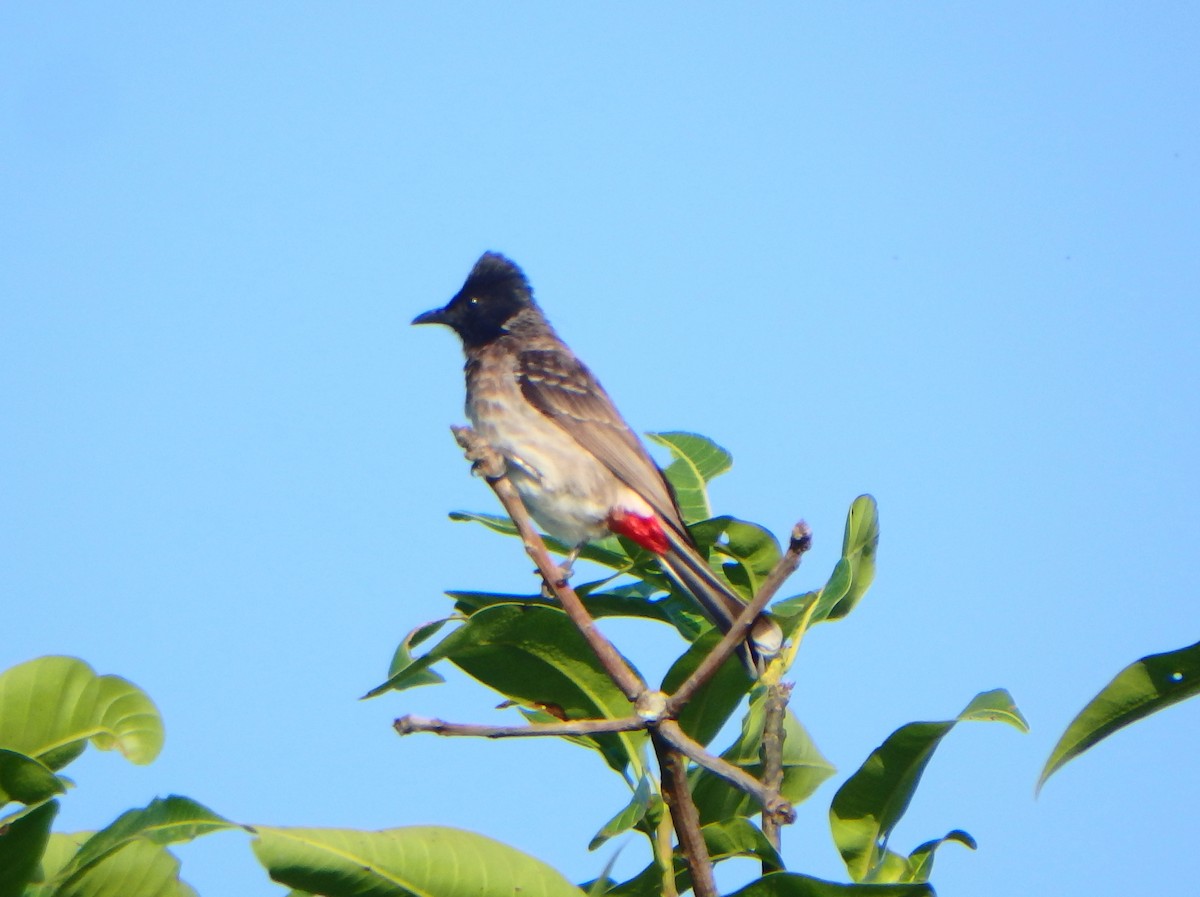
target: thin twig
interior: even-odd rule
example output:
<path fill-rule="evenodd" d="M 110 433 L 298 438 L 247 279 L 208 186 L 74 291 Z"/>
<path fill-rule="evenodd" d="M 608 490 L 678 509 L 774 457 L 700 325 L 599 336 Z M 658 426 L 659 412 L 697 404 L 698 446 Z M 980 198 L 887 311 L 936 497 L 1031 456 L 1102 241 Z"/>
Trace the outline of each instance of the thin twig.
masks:
<path fill-rule="evenodd" d="M 650 732 L 662 777 L 662 794 L 671 814 L 680 849 L 690 873 L 693 891 L 696 897 L 719 897 L 713 875 L 713 865 L 701 832 L 698 812 L 689 790 L 687 778 L 687 764 L 684 755 L 664 737 L 663 728 L 665 721 Z"/>
<path fill-rule="evenodd" d="M 794 525 L 790 535 L 788 549 L 767 576 L 760 587 L 759 593 L 766 592 L 770 601 L 782 585 L 799 567 L 803 554 L 810 550 L 812 543 L 812 530 L 803 520 Z"/>
<path fill-rule="evenodd" d="M 730 629 L 687 679 L 678 687 L 667 703 L 667 715 L 675 717 L 701 686 L 709 680 L 745 639 L 750 627 L 788 577 L 798 568 L 802 556 L 811 546 L 812 539 L 810 527 L 801 520 L 793 528 L 788 549 L 765 579 L 753 599 L 743 610 Z"/>
<path fill-rule="evenodd" d="M 449 737 L 479 737 L 492 739 L 518 737 L 565 736 L 587 736 L 649 729 L 658 731 L 665 740 L 698 765 L 708 770 L 756 799 L 767 813 L 780 813 L 783 821 L 790 822 L 790 805 L 779 796 L 777 789 L 771 789 L 739 767 L 707 751 L 697 742 L 692 739 L 672 720 L 633 716 L 616 719 L 578 720 L 508 725 L 457 723 L 409 714 L 395 720 L 393 726 L 399 735 L 428 733 Z"/>
<path fill-rule="evenodd" d="M 634 731 L 647 728 L 648 720 L 635 716 L 618 719 L 576 720 L 557 722 L 538 722 L 520 725 L 491 725 L 448 722 L 440 719 L 415 716 L 410 714 L 395 720 L 393 725 L 398 734 L 431 733 L 443 736 L 467 736 L 493 738 L 552 736 L 586 736 L 598 734 Z"/>
<path fill-rule="evenodd" d="M 775 682 L 768 686 L 764 710 L 764 725 L 760 751 L 763 767 L 762 781 L 765 788 L 776 793 L 780 792 L 783 781 L 783 752 L 786 733 L 784 725 L 788 700 L 793 687 L 791 683 Z M 777 851 L 780 847 L 780 830 L 783 819 L 776 813 L 764 809 L 762 815 L 762 830 L 768 841 Z M 772 870 L 764 863 L 764 874 Z"/>
<path fill-rule="evenodd" d="M 590 646 L 609 676 L 632 703 L 647 689 L 645 683 L 596 627 L 594 621 L 575 592 L 563 578 L 560 568 L 554 563 L 520 498 L 505 473 L 505 461 L 468 427 L 451 427 L 456 439 L 478 471 L 494 491 L 516 526 L 529 553 L 547 585 Z"/>
<path fill-rule="evenodd" d="M 685 733 L 674 720 L 663 719 L 655 728 L 658 734 L 690 759 L 722 778 L 757 800 L 765 812 L 779 815 L 780 819 L 790 824 L 794 819 L 794 811 L 790 804 L 776 791 L 766 788 L 763 783 L 740 768 L 717 756 L 710 753 Z"/>

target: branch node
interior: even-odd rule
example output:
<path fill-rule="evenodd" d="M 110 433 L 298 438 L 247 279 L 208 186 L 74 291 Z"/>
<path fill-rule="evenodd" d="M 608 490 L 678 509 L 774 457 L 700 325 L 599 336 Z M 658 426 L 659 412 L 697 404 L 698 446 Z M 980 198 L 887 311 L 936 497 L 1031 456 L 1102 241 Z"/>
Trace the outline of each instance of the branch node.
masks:
<path fill-rule="evenodd" d="M 638 717 L 649 722 L 657 722 L 666 714 L 668 696 L 662 691 L 648 689 L 639 695 L 635 703 L 635 711 Z"/>

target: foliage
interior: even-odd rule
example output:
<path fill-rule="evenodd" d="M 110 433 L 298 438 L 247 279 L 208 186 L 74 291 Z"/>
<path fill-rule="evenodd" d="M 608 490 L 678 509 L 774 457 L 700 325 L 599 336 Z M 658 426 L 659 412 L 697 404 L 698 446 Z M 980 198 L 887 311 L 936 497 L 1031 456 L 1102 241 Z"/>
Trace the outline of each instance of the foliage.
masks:
<path fill-rule="evenodd" d="M 132 763 L 151 763 L 163 746 L 163 720 L 147 695 L 125 679 L 99 674 L 74 657 L 42 657 L 0 673 L 0 813 L 0 897 L 185 897 L 192 894 L 169 847 L 218 830 L 244 829 L 267 873 L 298 897 L 311 894 L 383 897 L 582 893 L 552 868 L 505 845 L 466 831 L 424 825 L 376 832 L 238 825 L 185 796 L 169 796 L 125 812 L 98 832 L 57 833 L 50 830 L 70 783 L 60 772 L 88 747 L 117 751 Z M 934 894 L 929 882 L 936 852 L 950 841 L 974 849 L 974 838 L 957 828 L 902 855 L 887 846 L 941 740 L 961 721 L 999 720 L 1025 731 L 1026 723 L 1006 690 L 982 692 L 951 720 L 907 723 L 888 736 L 837 789 L 829 809 L 831 835 L 846 865 L 849 882 L 830 882 L 786 871 L 779 852 L 757 822 L 757 801 L 706 768 L 692 766 L 687 779 L 711 860 L 750 856 L 760 863 L 764 875 L 737 892 L 738 897 L 917 897 Z M 368 697 L 444 681 L 432 667 L 448 661 L 496 692 L 532 722 L 619 719 L 631 714 L 629 703 L 557 604 L 544 596 L 451 591 L 452 613 L 416 627 L 399 642 L 384 680 Z M 879 531 L 875 501 L 864 494 L 851 503 L 840 558 L 824 586 L 777 601 L 769 609 L 791 641 L 758 684 L 733 657 L 678 711 L 679 728 L 706 746 L 740 716 L 740 728 L 719 756 L 751 777 L 763 777 L 768 688 L 786 674 L 810 627 L 844 618 L 860 604 L 873 580 Z M 706 484 L 732 465 L 728 452 L 694 433 L 664 433 L 651 436 L 673 456 L 667 470 L 693 537 L 720 576 L 749 599 L 756 594 L 784 552 L 764 527 L 730 516 L 712 516 Z M 606 569 L 605 576 L 577 587 L 594 616 L 625 616 L 667 624 L 679 639 L 680 653 L 660 687 L 668 695 L 693 674 L 719 637 L 645 551 L 627 540 L 611 538 L 586 548 L 583 557 Z M 626 882 L 603 877 L 583 886 L 590 893 L 638 897 L 662 894 L 667 883 L 681 892 L 691 884 L 685 860 L 663 837 L 667 806 L 643 730 L 563 737 L 599 754 L 629 785 L 630 800 L 607 820 L 598 816 L 592 849 L 624 833 L 639 832 L 649 841 L 649 863 Z M 1123 671 L 1075 718 L 1047 762 L 1039 784 L 1074 757 L 1126 724 L 1200 692 L 1200 645 L 1144 658 Z M 835 771 L 791 710 L 782 715 L 781 795 L 793 803 L 809 800 Z M 460 511 L 451 516 L 514 536 L 511 520 Z"/>
<path fill-rule="evenodd" d="M 454 829 L 428 826 L 369 832 L 335 829 L 258 827 L 253 851 L 274 880 L 307 893 L 337 895 L 378 895 L 384 897 L 418 897 L 432 893 L 443 897 L 472 897 L 479 894 L 543 897 L 579 897 L 579 891 L 551 867 L 487 837 Z"/>
<path fill-rule="evenodd" d="M 117 750 L 132 763 L 150 763 L 161 750 L 164 729 L 160 715 L 147 695 L 123 678 L 97 674 L 83 661 L 66 657 L 44 657 L 21 664 L 0 674 L 0 754 L 4 770 L 0 809 L 14 802 L 23 805 L 0 820 L 0 897 L 94 897 L 121 892 L 134 897 L 167 897 L 194 893 L 178 876 L 178 861 L 165 850 L 166 844 L 232 825 L 191 800 L 173 797 L 155 801 L 145 809 L 128 811 L 100 832 L 74 835 L 51 835 L 50 827 L 69 781 L 57 773 L 84 751 L 89 743 L 103 750 Z"/>
<path fill-rule="evenodd" d="M 965 832 L 955 831 L 939 839 L 924 843 L 906 858 L 888 850 L 887 844 L 892 831 L 906 809 L 925 769 L 940 741 L 962 720 L 997 720 L 1007 722 L 1023 732 L 1028 731 L 1028 726 L 1007 692 L 1001 689 L 977 695 L 955 719 L 938 722 L 918 722 L 907 724 L 890 735 L 837 791 L 830 809 L 831 828 L 838 848 L 853 880 L 857 882 L 927 882 L 936 848 L 950 839 L 974 849 L 975 843 Z"/>
<path fill-rule="evenodd" d="M 369 697 L 426 683 L 431 664 L 446 659 L 535 719 L 580 720 L 628 716 L 629 704 L 607 679 L 585 643 L 548 598 L 543 596 L 451 591 L 461 623 L 426 653 L 413 657 L 406 642 L 396 656 L 405 658 Z M 948 840 L 974 846 L 968 834 L 956 831 L 922 845 L 906 858 L 887 851 L 883 842 L 903 813 L 937 744 L 959 719 L 1003 718 L 1023 728 L 1024 722 L 1005 691 L 979 694 L 957 719 L 943 723 L 916 723 L 893 734 L 839 791 L 831 811 L 831 828 L 853 882 L 846 885 L 769 875 L 762 880 L 781 892 L 815 893 L 879 893 L 883 883 L 909 886 L 886 893 L 925 893 L 935 851 Z M 695 541 L 720 575 L 749 600 L 782 557 L 781 545 L 763 526 L 730 516 L 711 516 L 706 484 L 732 465 L 728 452 L 696 434 L 666 433 L 650 437 L 672 453 L 666 470 Z M 594 616 L 629 616 L 670 624 L 683 641 L 683 652 L 660 686 L 670 694 L 708 653 L 718 636 L 678 587 L 663 575 L 651 555 L 632 543 L 614 538 L 586 548 L 582 556 L 607 570 L 605 577 L 578 587 Z M 792 643 L 765 678 L 777 682 L 793 661 L 806 630 L 815 624 L 843 619 L 859 604 L 873 581 L 879 530 L 875 501 L 864 494 L 851 503 L 841 555 L 824 587 L 777 601 L 770 609 Z M 741 732 L 720 757 L 755 777 L 762 776 L 765 684 L 754 687 L 739 664 L 732 661 L 681 710 L 680 725 L 699 742 L 708 744 L 742 708 Z M 706 769 L 694 766 L 688 778 L 707 840 L 735 825 L 740 838 L 724 840 L 713 861 L 735 856 L 758 857 L 767 869 L 778 868 L 777 854 L 764 861 L 764 846 L 771 847 L 754 821 L 761 810 L 754 799 Z M 645 834 L 655 855 L 663 802 L 638 738 L 622 735 L 606 747 L 596 739 L 572 739 L 603 753 L 606 761 L 630 783 L 631 801 L 607 821 L 600 820 L 591 847 L 630 829 Z M 835 772 L 799 720 L 789 710 L 784 717 L 782 796 L 795 804 L 807 799 Z M 637 876 L 625 882 L 605 882 L 617 894 L 659 893 L 661 873 L 653 861 Z M 509 519 L 470 512 L 455 512 L 452 519 L 476 523 L 506 535 L 517 535 Z M 549 548 L 563 554 L 569 547 L 547 539 Z M 682 876 L 683 861 L 677 854 L 672 864 Z M 888 775 L 874 774 L 885 764 Z"/>
<path fill-rule="evenodd" d="M 1072 759 L 1113 733 L 1139 719 L 1200 693 L 1200 642 L 1182 649 L 1144 657 L 1125 668 L 1086 705 L 1069 725 L 1052 751 L 1039 778 L 1039 789 L 1051 775 Z"/>

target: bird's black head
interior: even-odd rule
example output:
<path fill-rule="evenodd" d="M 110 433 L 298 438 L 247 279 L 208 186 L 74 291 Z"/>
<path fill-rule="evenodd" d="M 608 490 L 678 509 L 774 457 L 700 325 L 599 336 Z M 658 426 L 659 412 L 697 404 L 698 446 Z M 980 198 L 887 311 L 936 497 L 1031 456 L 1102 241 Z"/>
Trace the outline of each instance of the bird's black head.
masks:
<path fill-rule="evenodd" d="M 437 323 L 446 325 L 455 330 L 468 348 L 487 344 L 507 332 L 506 325 L 517 313 L 534 306 L 530 285 L 520 268 L 504 256 L 497 253 L 487 252 L 478 260 L 458 293 L 442 308 L 427 312 L 414 319 L 413 324 Z"/>

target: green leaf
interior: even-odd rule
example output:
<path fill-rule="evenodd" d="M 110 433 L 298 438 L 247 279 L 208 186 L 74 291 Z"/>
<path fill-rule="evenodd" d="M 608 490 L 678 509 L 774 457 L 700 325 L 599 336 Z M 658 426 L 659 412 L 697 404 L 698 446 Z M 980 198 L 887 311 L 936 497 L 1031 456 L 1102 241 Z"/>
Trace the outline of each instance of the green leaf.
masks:
<path fill-rule="evenodd" d="M 587 544 L 582 550 L 579 557 L 614 569 L 625 570 L 631 565 L 630 555 L 623 549 L 619 540 L 613 536 Z M 511 536 L 519 536 L 517 529 L 508 517 L 474 512 L 454 511 L 449 514 L 450 519 L 457 522 L 477 522 L 496 532 Z M 542 533 L 542 538 L 549 550 L 564 556 L 575 548 Z"/>
<path fill-rule="evenodd" d="M 258 836 L 252 843 L 254 852 L 273 880 L 287 886 L 331 897 L 499 897 L 580 897 L 580 891 L 551 867 L 508 846 L 474 833 L 447 828 L 424 826 L 369 832 L 351 830 L 257 827 Z"/>
<path fill-rule="evenodd" d="M 706 745 L 717 735 L 744 698 L 753 683 L 740 659 L 736 655 L 730 657 L 713 676 L 696 692 L 679 713 L 678 722 L 685 733 L 701 744 Z M 710 629 L 698 638 L 682 656 L 676 660 L 665 676 L 661 688 L 666 694 L 673 694 L 704 660 L 722 637 L 720 633 Z"/>
<path fill-rule="evenodd" d="M 579 632 L 561 610 L 549 607 L 501 604 L 477 612 L 399 675 L 406 678 L 440 660 L 449 660 L 477 680 L 523 706 L 546 710 L 559 719 L 621 718 L 632 714 L 631 704 L 609 678 Z M 645 732 L 638 731 L 594 736 L 586 740 L 598 749 L 613 768 L 621 772 L 630 762 L 638 769 Z M 369 698 L 390 689 L 407 687 L 407 678 L 400 682 L 395 677 L 367 694 Z"/>
<path fill-rule="evenodd" d="M 837 620 L 849 614 L 867 591 L 875 576 L 875 559 L 880 535 L 877 506 L 873 496 L 861 494 L 852 504 L 847 519 L 844 535 L 842 557 L 833 576 L 838 580 L 839 597 L 824 607 L 819 606 L 815 616 L 817 620 Z M 843 590 L 841 582 L 844 577 L 846 583 Z"/>
<path fill-rule="evenodd" d="M 63 783 L 56 775 L 41 762 L 23 753 L 6 749 L 0 749 L 0 808 L 13 800 L 28 805 L 40 803 L 66 790 Z"/>
<path fill-rule="evenodd" d="M 673 620 L 667 608 L 665 600 L 650 600 L 648 596 L 658 590 L 640 583 L 634 583 L 601 592 L 592 592 L 586 595 L 576 590 L 584 599 L 589 613 L 596 619 L 613 616 L 647 619 L 672 624 Z M 538 596 L 475 592 L 454 591 L 446 593 L 456 601 L 455 610 L 467 617 L 483 608 L 504 604 L 557 608 L 561 607 L 556 600 Z"/>
<path fill-rule="evenodd" d="M 1028 723 L 1015 704 L 1009 692 L 1004 689 L 996 689 L 977 694 L 958 716 L 958 721 L 995 721 L 1004 722 L 1023 733 L 1027 733 L 1029 729 Z"/>
<path fill-rule="evenodd" d="M 0 674 L 0 746 L 33 757 L 52 770 L 59 770 L 82 752 L 89 740 L 101 750 L 118 749 L 132 763 L 143 764 L 151 762 L 161 750 L 164 734 L 161 716 L 148 696 L 126 680 L 112 675 L 98 676 L 85 662 L 71 657 L 48 656 L 23 663 Z"/>
<path fill-rule="evenodd" d="M 85 841 L 95 833 L 86 831 L 71 834 L 51 833 L 41 859 L 40 866 L 33 880 L 34 884 L 26 891 L 25 897 L 52 897 L 53 886 L 44 883 L 54 880 L 58 873 L 75 854 Z"/>
<path fill-rule="evenodd" d="M 144 808 L 126 811 L 112 823 L 89 838 L 55 878 L 69 886 L 71 882 L 84 876 L 91 868 L 104 861 L 135 841 L 144 840 L 159 845 L 190 840 L 211 832 L 239 827 L 187 797 L 173 795 L 163 799 L 156 799 Z"/>
<path fill-rule="evenodd" d="M 162 846 L 143 837 L 128 842 L 111 854 L 50 891 L 35 892 L 31 897 L 128 897 L 197 897 L 196 892 L 179 879 L 179 860 Z"/>
<path fill-rule="evenodd" d="M 972 850 L 977 850 L 977 844 L 974 838 L 966 832 L 961 830 L 953 830 L 941 838 L 923 843 L 911 853 L 907 859 L 907 875 L 904 881 L 923 882 L 928 881 L 932 871 L 935 854 L 943 844 L 953 842 L 961 844 Z"/>
<path fill-rule="evenodd" d="M 597 881 L 586 882 L 580 886 L 590 895 L 601 894 L 605 897 L 662 897 L 662 873 L 656 863 L 651 863 L 632 878 L 620 883 Z M 683 893 L 683 889 L 677 888 L 678 893 Z M 677 880 L 679 878 L 677 865 Z"/>
<path fill-rule="evenodd" d="M 612 838 L 631 829 L 645 817 L 651 806 L 652 801 L 656 796 L 652 791 L 650 777 L 644 774 L 639 780 L 628 804 L 602 827 L 589 843 L 588 850 L 593 851 Z"/>
<path fill-rule="evenodd" d="M 782 795 L 795 805 L 808 798 L 836 770 L 817 748 L 795 715 L 789 709 L 784 718 L 783 772 Z M 750 797 L 707 770 L 694 769 L 690 775 L 694 801 L 704 824 L 737 817 L 747 817 L 760 812 L 757 803 Z M 759 689 L 752 695 L 749 710 L 743 720 L 741 735 L 720 757 L 742 768 L 755 777 L 761 777 L 762 769 L 760 754 L 765 715 L 766 689 Z"/>
<path fill-rule="evenodd" d="M 1068 726 L 1050 754 L 1038 782 L 1039 790 L 1050 776 L 1068 762 L 1111 734 L 1135 721 L 1200 693 L 1200 642 L 1185 648 L 1145 657 L 1128 666 L 1119 673 L 1090 701 Z"/>
<path fill-rule="evenodd" d="M 734 857 L 751 857 L 760 860 L 773 871 L 784 869 L 783 862 L 777 851 L 770 843 L 760 829 L 748 820 L 743 818 L 732 818 L 702 826 L 701 830 L 711 859 L 715 862 Z"/>
<path fill-rule="evenodd" d="M 711 860 L 715 863 L 738 857 L 753 857 L 773 868 L 782 868 L 782 859 L 758 828 L 745 819 L 730 819 L 702 826 L 701 831 Z M 651 863 L 632 878 L 619 884 L 608 882 L 602 893 L 616 897 L 662 897 L 662 873 L 656 863 Z M 677 894 L 683 894 L 692 887 L 688 867 L 677 847 L 672 856 Z M 585 883 L 582 887 L 591 893 L 600 890 L 601 881 Z"/>
<path fill-rule="evenodd" d="M 361 696 L 360 700 L 372 699 L 390 691 L 399 691 L 432 683 L 427 678 L 428 669 L 438 658 L 428 654 L 414 660 L 407 666 L 402 668 L 392 675 L 384 682 L 370 690 Z"/>
<path fill-rule="evenodd" d="M 437 684 L 444 681 L 444 677 L 428 668 L 440 657 L 431 652 L 421 657 L 414 659 L 411 653 L 412 647 L 423 642 L 433 634 L 441 629 L 443 624 L 452 618 L 446 618 L 432 623 L 424 624 L 411 631 L 397 647 L 389 667 L 389 677 L 385 682 L 367 692 L 361 699 L 366 700 L 392 690 L 398 691 L 430 684 Z"/>
<path fill-rule="evenodd" d="M 905 812 L 927 764 L 940 742 L 960 720 L 997 720 L 1006 722 L 1022 731 L 1027 731 L 1027 726 L 1007 691 L 999 689 L 977 695 L 957 718 L 948 721 L 910 723 L 896 730 L 839 789 L 830 806 L 830 820 L 833 836 L 852 879 L 857 882 L 873 880 L 884 871 L 880 869 L 890 834 Z"/>
<path fill-rule="evenodd" d="M 795 873 L 777 872 L 765 876 L 736 892 L 730 897 L 934 897 L 934 890 L 927 884 L 922 883 L 908 884 L 845 884 L 830 882 Z"/>
<path fill-rule="evenodd" d="M 612 871 L 622 851 L 621 847 L 610 853 L 599 876 L 589 882 L 579 885 L 580 890 L 588 897 L 602 897 L 609 892 L 616 882 L 611 876 Z"/>
<path fill-rule="evenodd" d="M 700 552 L 705 555 L 716 572 L 746 598 L 751 598 L 781 556 L 779 544 L 772 534 L 759 525 L 725 515 L 703 520 L 689 525 L 689 531 Z"/>
<path fill-rule="evenodd" d="M 857 605 L 873 581 L 875 573 L 875 559 L 879 537 L 879 529 L 876 503 L 870 495 L 862 495 L 855 499 L 848 514 L 844 535 L 842 554 L 823 589 L 785 599 L 772 605 L 771 612 L 779 621 L 786 637 L 791 638 L 807 617 L 807 625 L 843 618 Z M 809 607 L 815 600 L 816 606 L 809 616 Z"/>
<path fill-rule="evenodd" d="M 674 459 L 685 461 L 701 480 L 706 483 L 731 469 L 732 465 L 732 456 L 728 451 L 708 438 L 698 434 L 680 431 L 649 432 L 645 435 L 652 441 L 669 449 Z"/>
<path fill-rule="evenodd" d="M 808 611 L 809 606 L 819 600 L 823 590 L 816 590 L 777 601 L 770 606 L 770 613 L 779 623 L 783 631 L 785 638 L 791 638 L 801 626 Z"/>
<path fill-rule="evenodd" d="M 678 586 L 672 586 L 669 596 L 655 603 L 665 614 L 670 622 L 685 640 L 692 642 L 714 628 L 712 623 L 700 609 L 694 597 Z"/>
<path fill-rule="evenodd" d="M 19 897 L 24 893 L 26 886 L 35 876 L 50 836 L 50 827 L 59 809 L 58 801 L 50 801 L 0 828 L 0 897 Z"/>
<path fill-rule="evenodd" d="M 452 511 L 448 515 L 451 520 L 457 522 L 474 522 L 479 523 L 496 532 L 514 537 L 519 535 L 517 528 L 509 517 L 502 515 L 488 514 L 476 512 L 458 511 Z"/>
<path fill-rule="evenodd" d="M 717 542 L 723 535 L 726 526 L 733 518 L 726 515 L 700 520 L 688 525 L 689 533 L 700 552 L 709 559 L 711 564 L 713 550 Z"/>
<path fill-rule="evenodd" d="M 780 560 L 781 554 L 780 546 L 774 536 L 760 525 L 728 517 L 728 522 L 724 528 L 725 539 L 714 546 L 716 553 L 732 559 L 733 563 L 723 564 L 724 571 L 730 583 L 748 599 L 756 594 L 763 581 Z"/>
<path fill-rule="evenodd" d="M 724 449 L 700 435 L 682 432 L 646 433 L 649 439 L 668 448 L 673 458 L 671 464 L 665 469 L 664 474 L 673 489 L 685 523 L 691 523 L 705 519 L 711 516 L 706 487 L 708 481 L 732 467 L 732 456 Z"/>
<path fill-rule="evenodd" d="M 443 641 L 433 653 L 441 654 L 477 680 L 522 705 L 547 710 L 561 720 L 619 718 L 632 714 L 631 704 L 606 673 L 580 633 L 560 609 L 507 605 L 479 612 L 470 618 L 451 638 Z M 646 733 L 637 731 L 597 736 L 593 739 L 612 768 L 621 771 L 629 763 L 637 769 Z"/>
<path fill-rule="evenodd" d="M 414 663 L 412 648 L 420 644 L 439 630 L 447 620 L 441 619 L 415 628 L 409 632 L 397 647 L 389 667 L 388 682 L 405 677 L 406 687 L 416 687 L 425 685 L 444 683 L 444 678 L 439 674 L 431 670 L 423 668 L 410 671 Z"/>
<path fill-rule="evenodd" d="M 921 882 L 927 882 L 932 872 L 936 851 L 945 843 L 956 842 L 975 850 L 977 845 L 973 837 L 961 830 L 955 830 L 940 838 L 923 843 L 906 857 L 889 849 L 884 848 L 867 884 L 891 884 Z"/>

